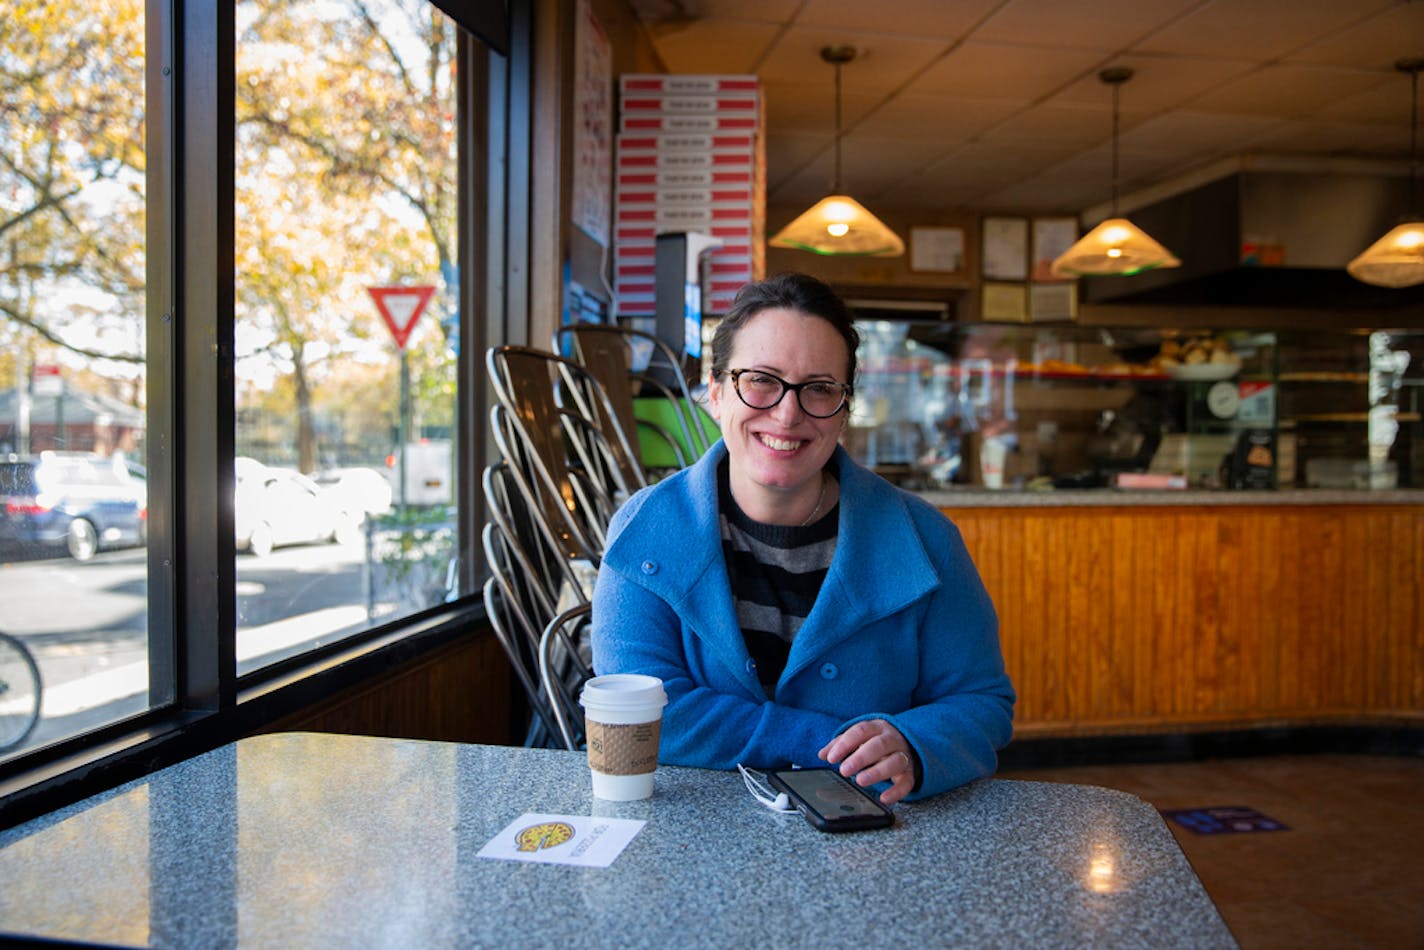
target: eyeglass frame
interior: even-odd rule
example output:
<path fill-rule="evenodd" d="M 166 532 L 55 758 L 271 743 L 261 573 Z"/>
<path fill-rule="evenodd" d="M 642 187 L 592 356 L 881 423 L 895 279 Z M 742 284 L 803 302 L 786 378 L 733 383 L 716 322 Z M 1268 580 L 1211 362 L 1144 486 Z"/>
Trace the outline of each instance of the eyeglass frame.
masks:
<path fill-rule="evenodd" d="M 742 368 L 721 371 L 720 375 L 729 378 L 740 401 L 749 408 L 760 411 L 773 409 L 783 400 L 788 391 L 793 392 L 799 409 L 809 417 L 819 419 L 833 418 L 846 408 L 854 392 L 854 387 L 848 383 L 843 383 L 835 380 L 813 379 L 797 383 L 788 382 L 775 374 L 762 370 Z M 774 380 L 780 385 L 781 390 L 776 399 L 766 406 L 754 406 L 740 391 L 739 378 L 746 373 L 754 373 Z M 832 412 L 822 415 L 809 411 L 802 401 L 801 392 L 805 387 L 831 385 L 839 386 L 841 391 L 841 401 Z"/>

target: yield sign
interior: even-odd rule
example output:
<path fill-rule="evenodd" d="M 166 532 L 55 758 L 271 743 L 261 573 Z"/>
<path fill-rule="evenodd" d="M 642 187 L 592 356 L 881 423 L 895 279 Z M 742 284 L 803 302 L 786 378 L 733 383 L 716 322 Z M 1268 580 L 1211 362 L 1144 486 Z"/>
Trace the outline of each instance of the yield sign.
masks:
<path fill-rule="evenodd" d="M 368 288 L 379 312 L 392 334 L 398 348 L 403 351 L 413 327 L 425 308 L 435 289 L 433 286 L 389 286 Z"/>

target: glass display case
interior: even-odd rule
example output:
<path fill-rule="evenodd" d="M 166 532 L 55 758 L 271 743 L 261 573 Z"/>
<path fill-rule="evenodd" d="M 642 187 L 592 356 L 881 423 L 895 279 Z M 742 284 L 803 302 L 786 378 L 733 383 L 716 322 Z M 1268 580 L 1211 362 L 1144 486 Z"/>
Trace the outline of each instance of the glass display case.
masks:
<path fill-rule="evenodd" d="M 1424 331 L 1359 333 L 1134 329 L 1060 325 L 961 324 L 932 320 L 862 320 L 856 398 L 844 444 L 859 460 L 907 487 L 927 490 L 962 485 L 1012 489 L 1099 488 L 1281 489 L 1285 488 L 1387 489 L 1424 486 L 1420 403 L 1424 398 Z"/>

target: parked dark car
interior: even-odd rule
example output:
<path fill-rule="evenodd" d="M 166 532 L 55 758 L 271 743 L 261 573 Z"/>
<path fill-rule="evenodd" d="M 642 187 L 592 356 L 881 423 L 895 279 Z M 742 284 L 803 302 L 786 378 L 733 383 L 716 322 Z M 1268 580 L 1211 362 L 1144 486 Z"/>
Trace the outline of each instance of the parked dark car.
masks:
<path fill-rule="evenodd" d="M 132 477 L 123 461 L 86 452 L 43 452 L 34 457 L 0 456 L 0 550 L 34 553 L 64 550 L 76 560 L 86 561 L 102 549 L 143 545 L 146 509 L 145 484 Z"/>

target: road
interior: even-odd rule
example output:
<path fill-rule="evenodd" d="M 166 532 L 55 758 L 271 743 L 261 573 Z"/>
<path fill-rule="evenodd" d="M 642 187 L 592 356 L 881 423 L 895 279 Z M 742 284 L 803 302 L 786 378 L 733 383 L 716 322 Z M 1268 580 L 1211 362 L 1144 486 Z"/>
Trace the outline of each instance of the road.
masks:
<path fill-rule="evenodd" d="M 84 564 L 65 558 L 0 562 L 0 628 L 24 641 L 36 656 L 44 686 L 42 719 L 29 743 L 33 747 L 148 709 L 147 553 L 143 548 L 102 553 Z M 237 593 L 239 673 L 332 637 L 369 626 L 364 574 L 365 546 L 359 541 L 345 545 L 334 544 L 281 548 L 264 558 L 237 555 Z"/>

